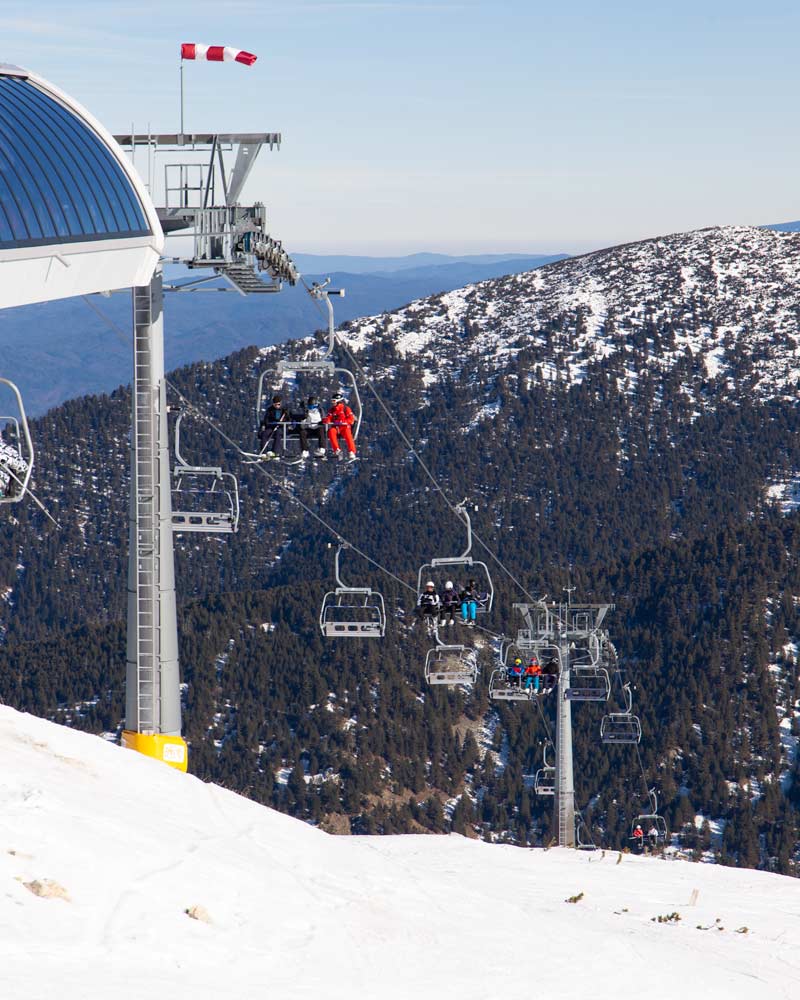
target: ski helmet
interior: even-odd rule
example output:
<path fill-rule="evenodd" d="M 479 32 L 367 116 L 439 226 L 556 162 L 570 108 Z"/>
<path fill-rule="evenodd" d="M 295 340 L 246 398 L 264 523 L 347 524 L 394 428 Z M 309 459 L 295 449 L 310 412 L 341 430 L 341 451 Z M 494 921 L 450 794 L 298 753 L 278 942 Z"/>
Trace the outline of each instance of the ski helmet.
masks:
<path fill-rule="evenodd" d="M 453 589 L 453 582 L 448 580 L 445 584 L 445 589 Z"/>

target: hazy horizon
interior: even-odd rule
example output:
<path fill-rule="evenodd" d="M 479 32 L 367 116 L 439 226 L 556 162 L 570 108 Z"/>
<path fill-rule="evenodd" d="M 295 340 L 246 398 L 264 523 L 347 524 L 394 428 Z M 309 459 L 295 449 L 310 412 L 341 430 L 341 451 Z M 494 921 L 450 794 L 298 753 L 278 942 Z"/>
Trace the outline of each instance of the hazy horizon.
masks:
<path fill-rule="evenodd" d="M 42 0 L 22 14 L 6 0 L 0 4 L 1 60 L 32 68 L 82 102 L 111 130 L 178 130 L 180 42 L 193 41 L 247 48 L 259 57 L 252 69 L 236 64 L 185 63 L 186 129 L 281 131 L 282 149 L 261 154 L 244 196 L 266 201 L 273 232 L 288 246 L 310 252 L 386 255 L 429 250 L 448 253 L 571 253 L 719 224 L 757 224 L 800 218 L 796 179 L 800 140 L 794 122 L 800 75 L 795 49 L 800 30 L 800 6 L 769 0 L 755 10 L 742 0 L 675 1 L 668 9 L 622 0 L 600 8 L 581 0 L 562 8 L 515 0 L 297 0 L 289 6 L 264 0 L 181 0 L 110 4 L 105 0 Z"/>

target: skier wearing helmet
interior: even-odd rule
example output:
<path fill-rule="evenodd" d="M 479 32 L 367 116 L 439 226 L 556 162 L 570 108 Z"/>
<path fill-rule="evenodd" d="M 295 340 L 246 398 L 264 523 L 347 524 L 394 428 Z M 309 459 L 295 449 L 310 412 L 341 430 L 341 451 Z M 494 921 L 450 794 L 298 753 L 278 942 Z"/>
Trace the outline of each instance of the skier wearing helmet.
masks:
<path fill-rule="evenodd" d="M 521 684 L 523 672 L 523 666 L 522 659 L 517 655 L 508 669 L 508 682 L 511 687 L 515 686 L 519 687 Z"/>
<path fill-rule="evenodd" d="M 453 581 L 448 580 L 445 584 L 443 593 L 441 595 L 441 604 L 440 625 L 454 625 L 458 608 L 460 604 L 460 600 L 458 592 L 454 586 Z"/>
<path fill-rule="evenodd" d="M 356 460 L 356 447 L 351 428 L 355 422 L 354 414 L 341 393 L 337 393 L 333 398 L 330 409 L 323 421 L 328 428 L 328 436 L 335 458 L 341 458 L 341 451 L 339 441 L 339 433 L 343 437 L 349 453 L 348 457 L 351 462 Z"/>
<path fill-rule="evenodd" d="M 417 607 L 417 614 L 425 621 L 429 632 L 433 631 L 437 621 L 439 614 L 441 602 L 433 581 L 428 581 L 419 596 Z"/>

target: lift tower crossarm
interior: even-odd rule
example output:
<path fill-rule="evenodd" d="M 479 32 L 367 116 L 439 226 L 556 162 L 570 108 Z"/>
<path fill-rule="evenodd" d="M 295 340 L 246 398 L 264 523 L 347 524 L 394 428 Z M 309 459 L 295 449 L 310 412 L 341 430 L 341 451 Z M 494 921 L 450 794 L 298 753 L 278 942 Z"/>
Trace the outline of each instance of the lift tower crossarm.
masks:
<path fill-rule="evenodd" d="M 239 143 L 268 145 L 270 149 L 280 146 L 282 140 L 281 133 L 274 132 L 244 133 L 221 133 L 204 132 L 200 133 L 131 133 L 114 135 L 114 139 L 123 147 L 143 146 L 175 147 L 185 152 L 188 147 L 206 147 L 211 145 L 215 140 L 220 143 L 229 144 Z"/>

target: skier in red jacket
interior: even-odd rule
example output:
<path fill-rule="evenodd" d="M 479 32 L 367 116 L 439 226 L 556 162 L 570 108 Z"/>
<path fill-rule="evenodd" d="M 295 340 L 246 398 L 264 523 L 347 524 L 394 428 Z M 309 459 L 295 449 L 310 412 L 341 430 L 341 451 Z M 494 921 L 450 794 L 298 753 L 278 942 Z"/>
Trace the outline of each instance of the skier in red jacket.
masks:
<path fill-rule="evenodd" d="M 334 456 L 338 458 L 341 454 L 339 435 L 341 433 L 349 453 L 348 457 L 350 461 L 356 461 L 356 446 L 351 429 L 355 422 L 355 417 L 353 412 L 346 402 L 343 396 L 339 393 L 333 397 L 330 409 L 324 420 Z"/>

